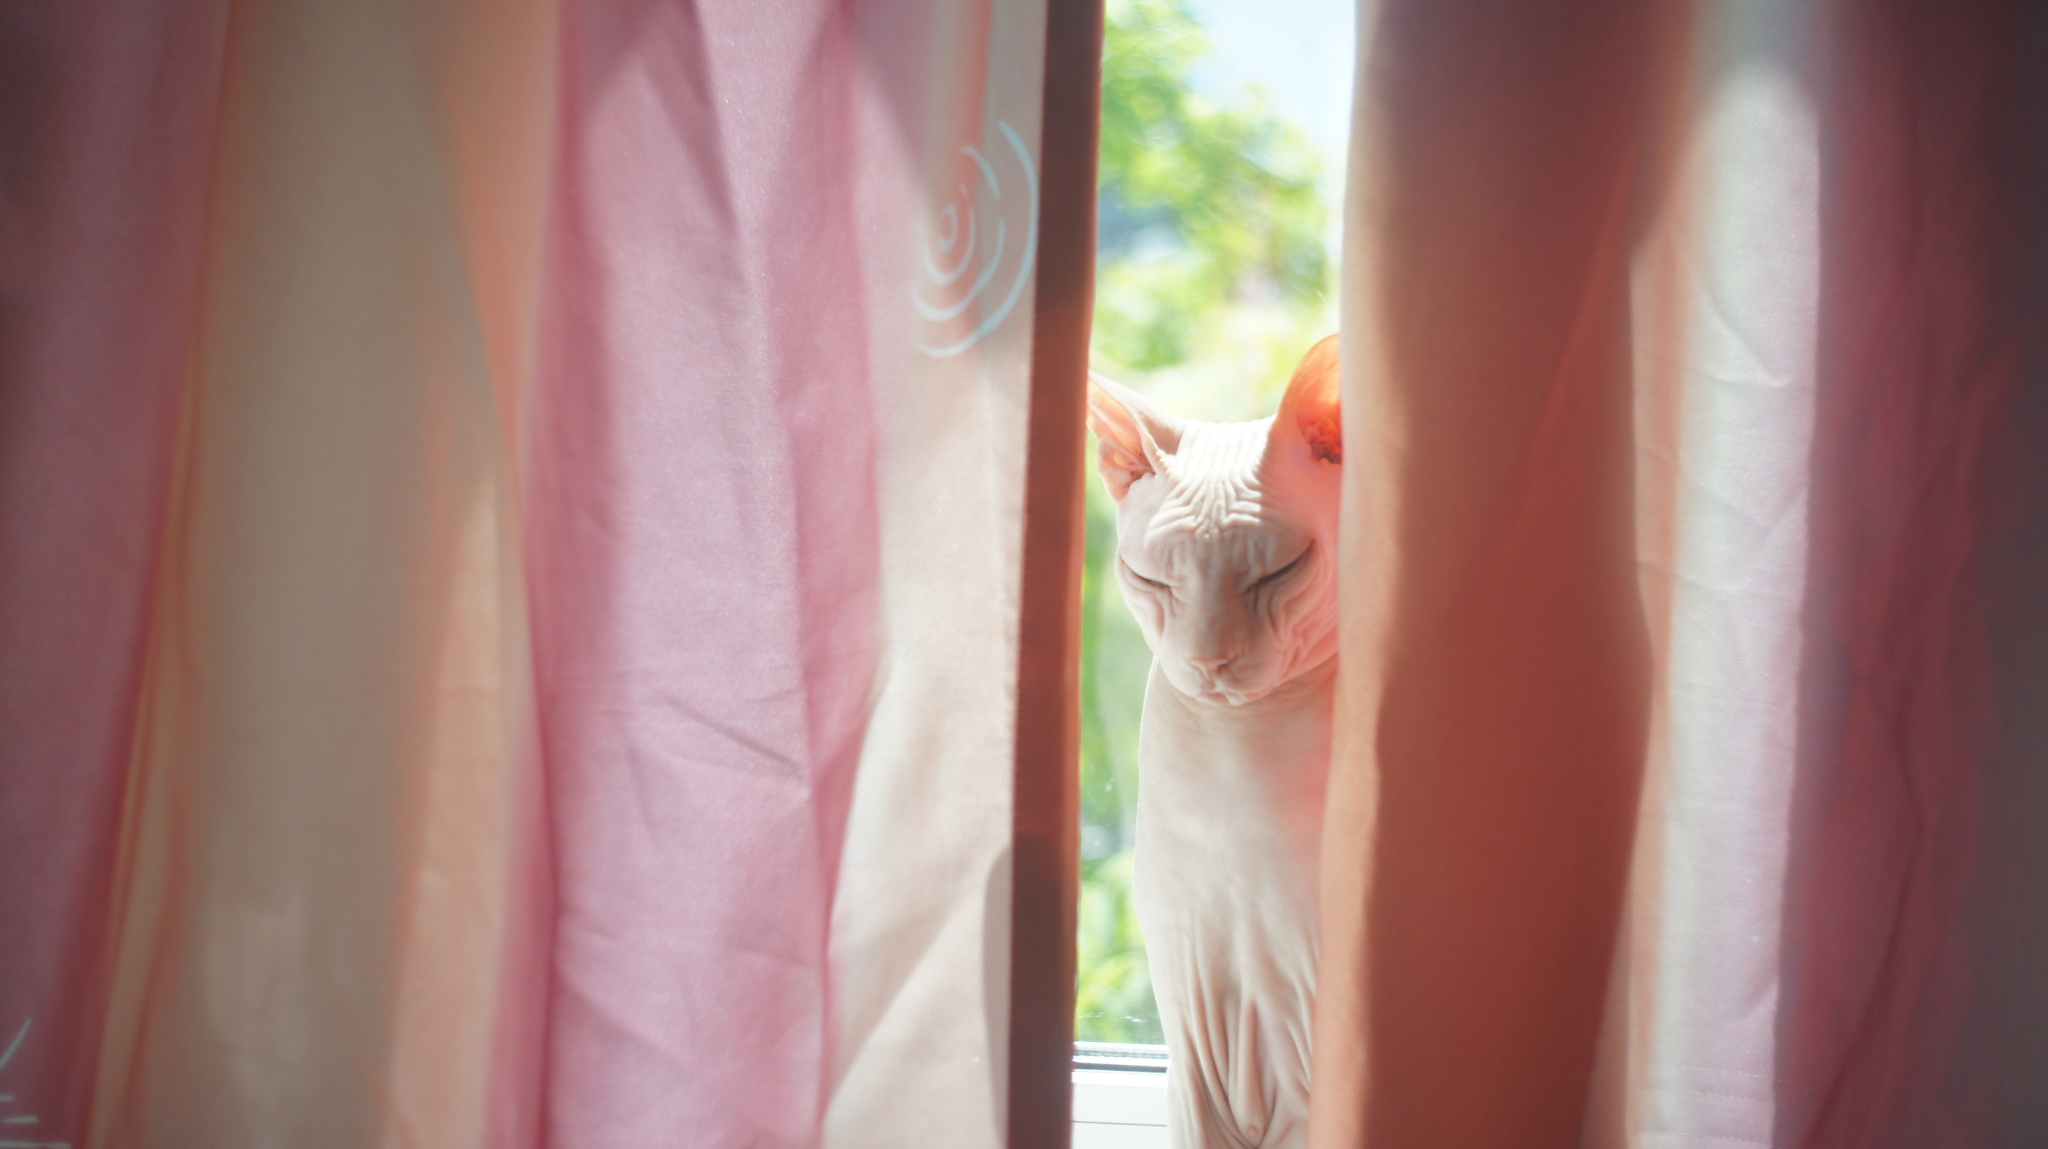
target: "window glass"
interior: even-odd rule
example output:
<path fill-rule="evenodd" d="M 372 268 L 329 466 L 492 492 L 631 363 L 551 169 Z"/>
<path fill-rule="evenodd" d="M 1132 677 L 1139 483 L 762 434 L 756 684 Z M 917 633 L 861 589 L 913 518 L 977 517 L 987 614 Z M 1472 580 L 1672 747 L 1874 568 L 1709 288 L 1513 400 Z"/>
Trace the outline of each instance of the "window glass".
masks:
<path fill-rule="evenodd" d="M 1336 329 L 1336 257 L 1353 45 L 1352 0 L 1110 0 L 1106 33 L 1093 368 L 1191 418 L 1226 422 L 1271 415 L 1291 369 L 1313 342 Z M 1077 1040 L 1158 1044 L 1162 1039 L 1131 890 L 1138 781 L 1138 727 L 1151 656 L 1112 576 L 1115 510 L 1100 481 L 1091 477 L 1087 505 L 1087 556 L 1083 584 L 1081 874 Z"/>

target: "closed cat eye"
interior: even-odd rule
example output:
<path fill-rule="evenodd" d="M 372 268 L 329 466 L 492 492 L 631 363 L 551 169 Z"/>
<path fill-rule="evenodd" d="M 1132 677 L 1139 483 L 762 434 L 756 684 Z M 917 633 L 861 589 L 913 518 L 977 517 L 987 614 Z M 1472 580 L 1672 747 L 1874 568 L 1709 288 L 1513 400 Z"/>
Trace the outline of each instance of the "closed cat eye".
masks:
<path fill-rule="evenodd" d="M 1294 559 L 1282 567 L 1259 578 L 1249 589 L 1254 592 L 1272 587 L 1303 568 L 1313 548 L 1312 544 L 1307 547 Z"/>
<path fill-rule="evenodd" d="M 1147 586 L 1163 590 L 1172 590 L 1171 585 L 1145 576 L 1139 573 L 1125 561 L 1119 558 L 1118 567 L 1132 578 Z"/>

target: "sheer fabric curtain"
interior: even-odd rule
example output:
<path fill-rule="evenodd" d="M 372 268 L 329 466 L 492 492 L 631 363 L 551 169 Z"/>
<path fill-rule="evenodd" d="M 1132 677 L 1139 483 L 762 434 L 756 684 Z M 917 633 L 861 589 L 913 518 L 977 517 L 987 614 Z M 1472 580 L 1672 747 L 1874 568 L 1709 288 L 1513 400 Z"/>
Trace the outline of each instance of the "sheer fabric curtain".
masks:
<path fill-rule="evenodd" d="M 9 5 L 0 33 L 0 924 L 0 1141 L 81 1146 L 998 1145 L 1007 1136 L 1012 877 L 1012 838 L 1033 341 L 1081 345 L 1085 326 L 1040 329 L 1038 254 L 1075 244 L 1041 236 L 1040 195 L 1092 184 L 1092 163 L 1044 170 L 1044 4 L 696 3 L 653 0 L 125 2 Z"/>
<path fill-rule="evenodd" d="M 0 17 L 0 1125 L 6 1141 L 101 1146 L 1058 1145 L 1072 976 L 1072 604 L 1092 172 L 1092 5 L 538 0 L 92 2 L 10 5 Z M 2016 0 L 1544 0 L 1523 4 L 1382 0 L 1364 7 L 1345 252 L 1346 523 L 1343 692 L 1328 814 L 1312 1136 L 1314 1146 L 2030 1146 L 2047 1141 L 2047 707 L 2048 15 Z"/>
<path fill-rule="evenodd" d="M 2042 291 L 2048 198 L 2048 16 L 2035 4 L 1902 0 L 1478 3 L 1386 1 L 1364 5 L 1345 249 L 1346 570 L 1342 699 L 1328 820 L 1311 1144 L 1319 1148 L 1454 1146 L 2027 1146 L 2048 1141 L 2044 793 L 2048 571 L 2048 320 Z"/>

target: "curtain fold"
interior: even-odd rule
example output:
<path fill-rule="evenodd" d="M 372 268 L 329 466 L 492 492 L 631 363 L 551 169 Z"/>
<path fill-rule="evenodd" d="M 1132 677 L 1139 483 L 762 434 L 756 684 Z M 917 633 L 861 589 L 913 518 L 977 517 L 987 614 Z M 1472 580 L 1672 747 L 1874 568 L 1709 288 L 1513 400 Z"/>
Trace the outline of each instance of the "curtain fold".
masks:
<path fill-rule="evenodd" d="M 562 125 L 533 444 L 532 526 L 536 675 L 558 879 L 546 1089 L 549 1143 L 654 1144 L 690 1127 L 721 1143 L 800 1144 L 822 1106 L 828 905 L 858 716 L 869 686 L 862 661 L 876 564 L 864 306 L 851 204 L 815 195 L 852 184 L 855 63 L 841 13 L 826 4 L 757 9 L 568 2 L 563 6 Z"/>
<path fill-rule="evenodd" d="M 1633 275 L 1637 527 L 1643 604 L 1656 654 L 1646 781 L 1626 939 L 1613 975 L 1609 1033 L 1588 1138 L 1599 1145 L 1714 1138 L 1771 1143 L 1777 1104 L 1774 1078 L 1781 910 L 1795 753 L 1813 421 L 1819 284 L 1818 17 L 1814 4 L 1701 6 L 1693 15 L 1673 133 L 1667 190 L 1640 243 Z"/>
<path fill-rule="evenodd" d="M 1326 826 L 1311 1139 L 1317 1145 L 1558 1145 L 1577 1140 L 1601 1022 L 1633 835 L 1648 698 L 1648 639 L 1636 598 L 1631 445 L 1629 264 L 1638 219 L 1648 197 L 1668 6 L 1627 2 L 1512 6 L 1391 4 L 1366 19 L 1346 230 L 1342 667 Z"/>
<path fill-rule="evenodd" d="M 1824 143 L 1822 292 L 1799 749 L 1785 896 L 1786 993 L 1780 1023 L 1781 1072 L 1799 1091 L 1777 1116 L 1778 1138 L 1819 1146 L 2025 1144 L 2048 1135 L 2040 1096 L 2039 991 L 2027 957 L 2038 957 L 2039 830 L 2014 821 L 2039 803 L 2041 681 L 2020 641 L 2037 615 L 2041 473 L 2048 456 L 2034 416 L 2042 386 L 2041 215 L 2043 14 L 2034 6 L 1901 4 L 1836 11 L 1838 44 L 1826 91 L 1833 114 Z"/>
<path fill-rule="evenodd" d="M 15 5 L 0 15 L 0 604 L 0 929 L 0 1090 L 20 1102 L 7 1116 L 33 1116 L 46 1127 L 81 1130 L 90 1107 L 104 1001 L 103 972 L 115 940 L 107 929 L 114 865 L 173 456 L 175 423 L 191 355 L 227 4 Z"/>
<path fill-rule="evenodd" d="M 524 611 L 515 587 L 496 577 L 509 471 L 498 404 L 464 267 L 450 164 L 443 160 L 435 49 L 466 32 L 460 12 L 417 6 L 237 6 L 228 26 L 196 348 L 176 429 L 179 439 L 129 793 L 108 1016 L 88 1144 L 426 1144 L 477 1138 L 492 1025 L 520 698 L 505 695 L 508 628 Z"/>
<path fill-rule="evenodd" d="M 1040 1146 L 1065 1140 L 1074 867 L 1072 634 L 1098 6 L 739 0 L 100 0 L 14 4 L 0 15 L 0 1066 L 0 1147 Z M 1319 1149 L 1729 1146 L 1999 1149 L 2047 1144 L 2048 772 L 2048 11 L 2019 0 L 1380 0 L 1363 6 L 1345 237 L 1343 667 L 1326 827 L 1311 1143 Z"/>
<path fill-rule="evenodd" d="M 824 1144 L 882 1148 L 907 1144 L 1003 1145 L 1010 1083 L 1010 946 L 1018 674 L 1027 440 L 1043 183 L 1041 128 L 1047 6 L 1019 3 L 909 10 L 877 3 L 863 34 L 863 73 L 877 94 L 859 127 L 902 159 L 864 171 L 857 202 L 874 242 L 861 250 L 877 301 L 869 329 L 877 415 L 878 670 L 862 718 L 866 723 L 833 905 L 831 963 L 838 988 Z"/>
<path fill-rule="evenodd" d="M 1876 1 L 1489 4 L 1365 4 L 1347 221 L 1344 376 L 1349 439 L 1342 701 L 1326 828 L 1324 936 L 1312 1142 L 1315 1146 L 2016 1146 L 2048 1138 L 2041 1092 L 2040 735 L 2042 276 L 2048 21 L 2032 4 Z"/>
<path fill-rule="evenodd" d="M 5 266 L 0 329 L 0 672 L 0 915 L 0 1142 L 106 1146 L 1003 1145 L 1007 1134 L 1011 877 L 1027 425 L 1034 349 L 1046 13 L 1044 6 L 559 0 L 26 6 L 0 17 Z"/>

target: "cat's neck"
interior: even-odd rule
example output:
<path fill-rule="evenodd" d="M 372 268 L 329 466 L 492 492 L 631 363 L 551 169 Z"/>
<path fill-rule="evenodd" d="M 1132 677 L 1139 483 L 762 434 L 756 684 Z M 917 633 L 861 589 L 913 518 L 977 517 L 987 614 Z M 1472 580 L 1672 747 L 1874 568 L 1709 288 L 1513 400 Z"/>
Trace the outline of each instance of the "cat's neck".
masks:
<path fill-rule="evenodd" d="M 1173 810 L 1163 821 L 1153 818 L 1153 840 L 1175 836 L 1174 825 L 1194 827 L 1197 841 L 1223 832 L 1218 825 L 1236 826 L 1230 833 L 1246 832 L 1275 819 L 1294 827 L 1289 836 L 1310 843 L 1317 838 L 1335 698 L 1336 658 L 1331 658 L 1259 699 L 1235 706 L 1190 697 L 1173 687 L 1155 665 L 1148 689 L 1140 734 L 1141 804 L 1156 815 Z"/>
<path fill-rule="evenodd" d="M 1235 705 L 1226 702 L 1189 696 L 1161 679 L 1157 684 L 1164 698 L 1205 729 L 1260 728 L 1287 721 L 1297 715 L 1326 715 L 1334 687 L 1339 658 L 1334 653 L 1321 663 L 1289 680 L 1263 697 Z"/>

